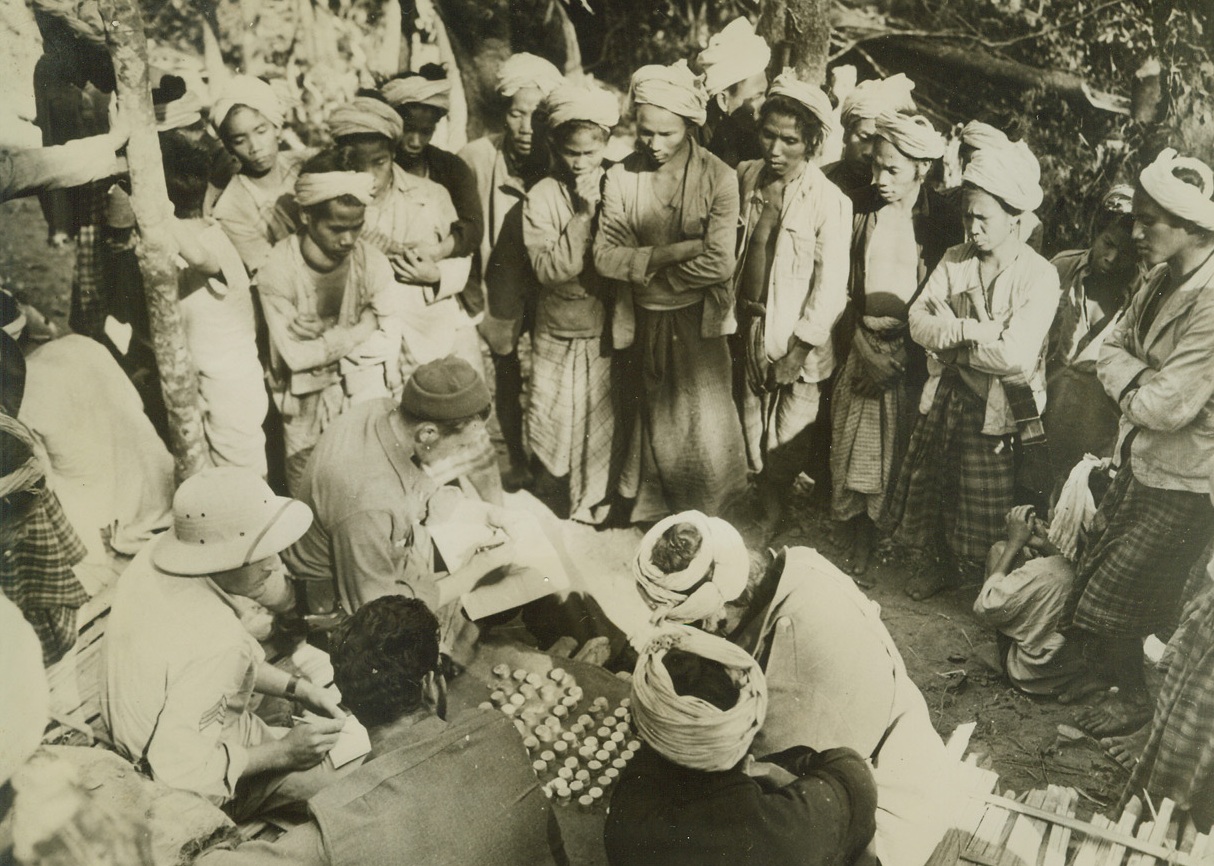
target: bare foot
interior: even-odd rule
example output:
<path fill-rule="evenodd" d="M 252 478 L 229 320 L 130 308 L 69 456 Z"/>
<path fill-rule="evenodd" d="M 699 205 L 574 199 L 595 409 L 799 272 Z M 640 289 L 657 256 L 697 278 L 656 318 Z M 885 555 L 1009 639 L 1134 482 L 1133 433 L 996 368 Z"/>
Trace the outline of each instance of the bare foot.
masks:
<path fill-rule="evenodd" d="M 1149 736 L 1149 725 L 1144 725 L 1135 732 L 1126 735 L 1102 738 L 1100 744 L 1107 754 L 1121 766 L 1128 771 L 1132 771 L 1139 760 Z"/>
<path fill-rule="evenodd" d="M 1100 704 L 1077 713 L 1075 720 L 1078 727 L 1097 737 L 1111 737 L 1135 731 L 1150 721 L 1152 716 L 1152 708 L 1146 702 L 1128 701 L 1119 696 L 1111 696 Z"/>
<path fill-rule="evenodd" d="M 1092 673 L 1085 673 L 1074 680 L 1058 695 L 1057 699 L 1060 704 L 1071 705 L 1081 701 L 1090 695 L 1109 689 L 1112 685 L 1108 681 Z"/>
<path fill-rule="evenodd" d="M 950 583 L 943 572 L 937 567 L 929 566 L 923 568 L 909 580 L 905 588 L 906 595 L 916 601 L 923 601 L 950 587 Z"/>
<path fill-rule="evenodd" d="M 854 528 L 851 521 L 839 521 L 831 520 L 828 537 L 828 546 L 832 554 L 843 558 L 850 558 L 854 539 Z"/>
<path fill-rule="evenodd" d="M 856 579 L 856 583 L 863 587 L 872 585 L 871 581 L 862 581 L 862 577 L 868 570 L 875 540 L 875 527 L 867 518 L 859 517 L 855 529 L 855 539 L 852 547 L 850 572 Z"/>

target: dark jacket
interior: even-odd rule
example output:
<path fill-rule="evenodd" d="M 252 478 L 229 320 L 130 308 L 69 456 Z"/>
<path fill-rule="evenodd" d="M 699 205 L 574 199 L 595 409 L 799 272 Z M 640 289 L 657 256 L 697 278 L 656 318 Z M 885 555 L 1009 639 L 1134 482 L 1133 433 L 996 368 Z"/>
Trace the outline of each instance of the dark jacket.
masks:
<path fill-rule="evenodd" d="M 875 833 L 876 788 L 864 760 L 851 749 L 834 749 L 821 753 L 800 746 L 765 758 L 800 778 L 784 787 L 770 790 L 738 769 L 721 772 L 691 770 L 671 763 L 646 746 L 621 774 L 606 821 L 604 839 L 610 866 L 750 866 L 848 866 L 861 854 Z"/>

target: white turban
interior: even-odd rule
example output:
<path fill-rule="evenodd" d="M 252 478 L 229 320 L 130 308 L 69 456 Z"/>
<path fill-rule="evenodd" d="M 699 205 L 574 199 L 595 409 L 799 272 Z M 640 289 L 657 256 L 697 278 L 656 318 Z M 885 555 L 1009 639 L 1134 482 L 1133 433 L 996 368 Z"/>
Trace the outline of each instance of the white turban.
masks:
<path fill-rule="evenodd" d="M 359 134 L 372 134 L 384 137 L 394 142 L 399 141 L 403 134 L 403 121 L 391 106 L 375 98 L 360 95 L 348 103 L 339 106 L 332 111 L 328 120 L 328 125 L 332 136 L 336 139 Z"/>
<path fill-rule="evenodd" d="M 1022 141 L 1010 144 L 978 150 L 963 172 L 962 180 L 1000 199 L 1012 208 L 1024 212 L 1034 211 L 1042 204 L 1043 192 L 1040 183 L 1040 167 L 1036 158 Z"/>
<path fill-rule="evenodd" d="M 703 76 L 696 76 L 690 69 L 684 59 L 669 66 L 655 65 L 644 65 L 633 74 L 631 82 L 631 96 L 634 104 L 650 104 L 670 111 L 691 121 L 697 125 L 703 125 L 706 119 L 707 93 L 703 84 Z"/>
<path fill-rule="evenodd" d="M 1155 161 L 1141 171 L 1139 177 L 1143 190 L 1166 211 L 1207 231 L 1214 231 L 1214 171 L 1202 161 L 1189 157 L 1182 157 L 1171 147 L 1162 151 Z M 1189 169 L 1199 176 L 1202 184 L 1199 188 L 1176 177 L 1174 173 L 1178 169 Z"/>
<path fill-rule="evenodd" d="M 873 119 L 886 112 L 914 112 L 916 107 L 910 94 L 916 85 L 901 72 L 886 79 L 871 79 L 859 83 L 843 101 L 840 110 L 841 122 L 845 128 L 851 125 L 854 121 L 864 119 Z"/>
<path fill-rule="evenodd" d="M 445 113 L 450 107 L 451 82 L 445 78 L 435 81 L 429 80 L 419 75 L 390 80 L 383 85 L 382 92 L 389 103 L 394 107 L 414 104 L 425 105 L 436 108 Z"/>
<path fill-rule="evenodd" d="M 946 140 L 931 124 L 925 116 L 888 112 L 876 117 L 876 130 L 881 137 L 892 144 L 902 153 L 912 159 L 921 159 L 934 160 L 943 156 L 946 146 Z"/>
<path fill-rule="evenodd" d="M 280 101 L 271 86 L 267 83 L 255 77 L 246 75 L 237 75 L 228 80 L 223 86 L 212 107 L 211 120 L 217 129 L 222 126 L 231 110 L 238 106 L 245 106 L 256 110 L 266 118 L 275 128 L 281 128 L 284 121 L 284 112 Z"/>
<path fill-rule="evenodd" d="M 566 81 L 547 96 L 545 102 L 548 112 L 548 126 L 553 130 L 565 123 L 573 121 L 585 121 L 596 124 L 609 131 L 619 122 L 620 115 L 619 102 L 615 94 L 601 88 Z"/>
<path fill-rule="evenodd" d="M 667 517 L 652 527 L 643 537 L 633 563 L 633 572 L 640 595 L 657 614 L 655 620 L 663 617 L 680 622 L 696 622 L 714 614 L 727 602 L 737 598 L 746 587 L 749 575 L 749 555 L 742 537 L 731 524 L 718 518 L 711 518 L 697 511 L 689 511 Z M 684 523 L 694 526 L 701 538 L 700 550 L 685 570 L 668 574 L 662 571 L 652 560 L 653 547 L 669 528 Z"/>
<path fill-rule="evenodd" d="M 299 175 L 295 185 L 295 197 L 299 207 L 306 208 L 347 195 L 353 196 L 367 206 L 372 202 L 375 183 L 374 177 L 370 173 L 350 171 L 303 173 Z"/>
<path fill-rule="evenodd" d="M 717 773 L 733 768 L 745 757 L 765 719 L 767 704 L 767 687 L 761 667 L 749 653 L 725 639 L 685 626 L 668 626 L 666 630 L 652 638 L 640 653 L 633 676 L 631 693 L 633 722 L 641 739 L 661 755 L 679 766 Z M 676 691 L 664 663 L 665 656 L 673 648 L 720 663 L 726 668 L 741 692 L 735 705 L 725 711 L 698 696 L 682 695 Z"/>
<path fill-rule="evenodd" d="M 972 120 L 964 125 L 960 134 L 960 140 L 962 144 L 975 150 L 981 150 L 985 148 L 1010 145 L 1012 143 L 1005 133 L 992 125 L 976 120 Z"/>
<path fill-rule="evenodd" d="M 162 132 L 189 127 L 201 121 L 202 102 L 196 93 L 188 90 L 181 98 L 166 103 L 154 105 L 157 132 Z"/>
<path fill-rule="evenodd" d="M 766 70 L 771 58 L 771 50 L 765 40 L 756 34 L 750 21 L 743 17 L 739 17 L 710 39 L 707 47 L 699 54 L 698 63 L 705 76 L 704 83 L 709 96 L 723 92 L 732 86 Z"/>
<path fill-rule="evenodd" d="M 536 55 L 524 52 L 512 55 L 502 63 L 499 72 L 497 90 L 500 95 L 509 98 L 522 89 L 533 87 L 539 90 L 542 96 L 546 96 L 564 81 L 564 76 L 552 63 Z"/>
<path fill-rule="evenodd" d="M 819 86 L 802 81 L 796 77 L 795 71 L 786 67 L 773 81 L 768 91 L 768 96 L 779 95 L 787 97 L 806 107 L 818 120 L 822 126 L 824 140 L 830 137 L 835 127 L 835 117 L 829 98 Z"/>

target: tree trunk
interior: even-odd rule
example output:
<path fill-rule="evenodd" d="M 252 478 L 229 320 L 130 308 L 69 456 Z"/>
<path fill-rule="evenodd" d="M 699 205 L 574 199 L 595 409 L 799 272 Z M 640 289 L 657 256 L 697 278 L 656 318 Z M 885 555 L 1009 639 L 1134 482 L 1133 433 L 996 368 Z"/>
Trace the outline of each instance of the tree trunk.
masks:
<path fill-rule="evenodd" d="M 778 73 L 783 66 L 792 66 L 802 81 L 825 84 L 831 27 L 830 23 L 833 0 L 770 0 L 764 4 L 757 25 L 757 32 L 766 39 L 773 52 L 772 68 Z"/>
<path fill-rule="evenodd" d="M 132 190 L 131 202 L 140 234 L 138 257 L 147 302 L 154 349 L 166 406 L 178 481 L 183 480 L 208 465 L 198 399 L 198 377 L 186 345 L 178 300 L 177 272 L 174 263 L 175 248 L 165 224 L 173 216 L 167 193 L 150 92 L 147 58 L 147 41 L 137 0 L 99 0 L 106 26 L 107 40 L 116 75 L 118 108 L 131 130 L 127 153 Z"/>

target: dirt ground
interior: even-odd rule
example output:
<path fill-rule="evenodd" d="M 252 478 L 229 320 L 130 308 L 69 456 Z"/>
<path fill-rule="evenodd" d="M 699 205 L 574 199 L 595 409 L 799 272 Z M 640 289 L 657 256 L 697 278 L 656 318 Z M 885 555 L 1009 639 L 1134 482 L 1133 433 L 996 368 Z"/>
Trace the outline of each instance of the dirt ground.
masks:
<path fill-rule="evenodd" d="M 1032 699 L 1015 692 L 997 671 L 993 633 L 976 623 L 970 611 L 978 586 L 964 587 L 923 602 L 911 601 L 902 591 L 909 572 L 897 553 L 889 553 L 870 571 L 876 585 L 867 593 L 882 606 L 885 622 L 903 654 L 911 676 L 923 692 L 937 730 L 947 737 L 960 723 L 977 722 L 970 750 L 988 756 L 1007 790 L 1021 792 L 1050 784 L 1070 785 L 1079 791 L 1081 812 L 1115 804 L 1127 776 L 1089 737 L 1071 741 L 1059 734 L 1059 726 L 1071 723 L 1074 711 L 1048 700 Z M 0 205 L 0 283 L 25 297 L 65 330 L 73 255 L 72 249 L 52 250 L 46 243 L 46 229 L 35 198 Z M 818 547 L 827 552 L 828 520 L 810 504 L 809 484 L 801 484 L 791 497 L 791 517 L 770 546 L 803 545 Z M 577 551 L 580 561 L 602 563 L 604 567 L 622 567 L 635 542 L 631 533 L 614 530 L 586 540 L 590 548 L 600 548 L 592 559 L 587 549 Z"/>

